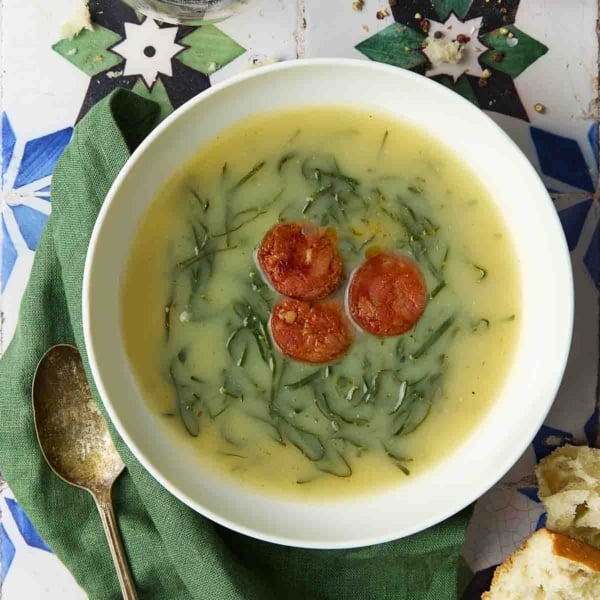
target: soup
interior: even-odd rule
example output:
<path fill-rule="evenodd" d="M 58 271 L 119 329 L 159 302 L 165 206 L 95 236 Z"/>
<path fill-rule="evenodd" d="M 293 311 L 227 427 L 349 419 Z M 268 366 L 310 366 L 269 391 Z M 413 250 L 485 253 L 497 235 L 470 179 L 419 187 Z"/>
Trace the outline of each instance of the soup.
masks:
<path fill-rule="evenodd" d="M 476 426 L 500 392 L 519 334 L 519 276 L 510 239 L 485 187 L 456 156 L 429 135 L 389 116 L 344 107 L 289 110 L 250 117 L 219 135 L 169 179 L 148 210 L 133 244 L 122 288 L 122 324 L 126 350 L 148 407 L 164 422 L 165 435 L 188 436 L 187 446 L 204 463 L 244 484 L 273 493 L 309 496 L 370 491 L 415 477 L 450 453 Z"/>

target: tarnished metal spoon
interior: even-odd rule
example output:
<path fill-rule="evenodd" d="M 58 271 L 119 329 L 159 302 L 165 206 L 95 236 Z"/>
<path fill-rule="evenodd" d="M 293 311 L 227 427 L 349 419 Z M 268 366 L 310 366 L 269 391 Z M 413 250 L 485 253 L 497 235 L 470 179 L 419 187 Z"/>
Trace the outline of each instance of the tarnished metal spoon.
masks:
<path fill-rule="evenodd" d="M 125 467 L 111 440 L 107 424 L 90 392 L 78 349 L 72 345 L 61 344 L 52 347 L 44 354 L 37 367 L 33 383 L 33 408 L 36 432 L 44 457 L 51 468 L 63 481 L 90 492 L 96 503 L 118 575 L 124 600 L 135 600 L 137 595 L 118 530 L 111 498 L 112 485 Z"/>

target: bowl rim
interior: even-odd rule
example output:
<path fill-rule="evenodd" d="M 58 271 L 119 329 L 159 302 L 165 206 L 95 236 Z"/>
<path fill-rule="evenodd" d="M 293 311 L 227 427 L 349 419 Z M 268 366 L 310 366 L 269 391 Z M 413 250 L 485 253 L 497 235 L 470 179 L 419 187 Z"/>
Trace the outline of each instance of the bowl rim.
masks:
<path fill-rule="evenodd" d="M 128 433 L 112 405 L 98 366 L 91 327 L 92 318 L 90 310 L 91 274 L 101 231 L 110 206 L 133 166 L 150 145 L 173 123 L 197 105 L 220 91 L 248 80 L 265 76 L 277 71 L 298 70 L 309 70 L 314 67 L 342 67 L 378 71 L 418 83 L 438 95 L 444 94 L 474 111 L 516 151 L 515 159 L 536 178 L 540 194 L 546 196 L 551 205 L 552 201 L 538 173 L 518 145 L 489 115 L 446 87 L 428 78 L 404 69 L 372 61 L 344 58 L 309 58 L 276 63 L 238 74 L 218 83 L 188 100 L 158 124 L 129 157 L 112 184 L 99 211 L 91 236 L 85 260 L 82 289 L 82 322 L 87 359 L 98 393 L 107 412 L 119 435 L 146 471 L 168 491 L 187 506 L 216 523 L 242 534 L 267 542 L 306 549 L 339 549 L 363 547 L 403 538 L 425 530 L 453 516 L 476 501 L 504 477 L 527 449 L 545 420 L 556 398 L 566 367 L 572 341 L 574 317 L 574 283 L 569 249 L 557 212 L 554 218 L 561 239 L 553 240 L 562 247 L 555 250 L 561 259 L 565 276 L 564 303 L 567 308 L 564 323 L 566 335 L 558 363 L 560 367 L 552 375 L 552 393 L 535 421 L 530 421 L 527 435 L 522 437 L 521 443 L 508 448 L 501 466 L 494 470 L 493 475 L 464 495 L 446 509 L 414 526 L 405 528 L 401 535 L 392 530 L 385 534 L 343 542 L 306 540 L 265 533 L 235 522 L 214 512 L 192 498 L 181 490 L 156 468 Z"/>

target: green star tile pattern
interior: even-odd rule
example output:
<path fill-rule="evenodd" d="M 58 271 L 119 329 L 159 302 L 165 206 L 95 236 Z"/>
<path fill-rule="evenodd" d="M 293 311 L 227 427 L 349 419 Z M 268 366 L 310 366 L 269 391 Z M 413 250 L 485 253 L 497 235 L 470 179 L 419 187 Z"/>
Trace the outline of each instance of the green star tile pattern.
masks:
<path fill-rule="evenodd" d="M 56 52 L 86 74 L 92 77 L 103 71 L 111 69 L 125 60 L 108 49 L 120 41 L 121 37 L 117 33 L 98 25 L 94 25 L 93 32 L 85 29 L 72 39 L 64 39 L 51 46 Z"/>
<path fill-rule="evenodd" d="M 111 49 L 127 40 L 128 29 L 142 27 L 150 17 L 142 16 L 120 0 L 90 0 L 90 7 L 94 30 L 82 32 L 72 40 L 64 39 L 53 45 L 54 51 L 90 77 L 88 89 L 77 120 L 81 119 L 93 105 L 117 87 L 133 89 L 139 94 L 158 102 L 163 118 L 194 95 L 210 87 L 210 75 L 244 53 L 245 49 L 211 23 L 192 23 L 175 27 L 159 24 L 159 28 L 168 28 L 175 31 L 175 43 L 182 47 L 180 52 L 164 59 L 163 68 L 169 58 L 171 69 L 163 73 L 159 68 L 150 82 L 144 80 L 141 67 L 142 56 L 131 56 L 132 67 L 124 74 L 129 58 L 118 55 Z"/>
<path fill-rule="evenodd" d="M 500 30 L 495 30 L 480 37 L 481 42 L 492 49 L 483 54 L 480 59 L 481 63 L 494 69 L 505 73 L 515 78 L 540 57 L 547 53 L 548 49 L 545 45 L 532 38 L 514 26 L 509 26 L 505 28 L 514 35 L 511 39 L 505 34 L 500 33 Z M 502 59 L 496 62 L 492 57 L 498 52 L 502 54 Z M 517 45 L 511 46 L 510 40 L 518 40 Z"/>
<path fill-rule="evenodd" d="M 372 60 L 389 64 L 407 69 L 411 69 L 425 62 L 426 58 L 421 51 L 421 45 L 425 36 L 401 24 L 396 23 L 389 26 L 358 44 L 355 48 Z"/>
<path fill-rule="evenodd" d="M 548 48 L 513 25 L 507 25 L 485 33 L 479 32 L 477 41 L 487 49 L 479 58 L 481 65 L 490 69 L 492 76 L 487 86 L 478 85 L 478 79 L 466 73 L 455 82 L 448 74 L 433 76 L 435 80 L 463 96 L 477 106 L 528 121 L 528 116 L 513 81 L 535 61 L 548 52 Z M 414 71 L 426 75 L 429 64 L 421 46 L 426 36 L 420 31 L 418 20 L 414 19 L 413 9 L 418 9 L 420 0 L 411 0 L 410 9 L 401 13 L 400 17 L 410 20 L 406 24 L 397 22 L 359 43 L 355 48 L 371 59 Z M 432 8 L 422 9 L 430 14 L 435 10 L 441 21 L 451 12 L 459 18 L 482 10 L 488 5 L 481 0 L 476 3 L 445 0 L 426 0 Z M 513 13 L 519 0 L 511 0 Z"/>
<path fill-rule="evenodd" d="M 474 0 L 431 0 L 431 3 L 435 9 L 441 21 L 445 21 L 452 11 L 461 19 L 465 17 L 473 1 Z"/>
<path fill-rule="evenodd" d="M 131 90 L 143 97 L 157 102 L 160 108 L 159 119 L 161 121 L 173 111 L 173 107 L 171 103 L 166 89 L 161 79 L 157 78 L 150 90 L 140 78 Z"/>
<path fill-rule="evenodd" d="M 467 75 L 462 75 L 455 83 L 452 77 L 445 75 L 438 77 L 435 80 L 462 96 L 471 102 L 476 106 L 479 107 L 480 105 L 474 93 Z"/>
<path fill-rule="evenodd" d="M 178 55 L 177 59 L 188 67 L 209 75 L 236 58 L 245 52 L 244 48 L 212 24 L 202 25 L 180 40 L 181 44 L 189 47 Z"/>

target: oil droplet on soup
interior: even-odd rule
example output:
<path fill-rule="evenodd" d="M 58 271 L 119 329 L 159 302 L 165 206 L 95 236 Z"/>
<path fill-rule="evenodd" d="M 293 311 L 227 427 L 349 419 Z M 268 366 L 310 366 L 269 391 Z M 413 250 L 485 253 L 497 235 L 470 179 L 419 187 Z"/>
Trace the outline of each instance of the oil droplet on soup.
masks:
<path fill-rule="evenodd" d="M 164 433 L 219 473 L 271 493 L 309 497 L 357 494 L 406 482 L 444 458 L 468 437 L 498 396 L 510 365 L 519 331 L 520 292 L 518 270 L 509 235 L 484 186 L 460 159 L 429 135 L 389 116 L 340 107 L 290 110 L 251 117 L 219 135 L 170 178 L 151 205 L 135 239 L 122 287 L 122 322 L 127 353 L 148 407 L 164 425 Z M 310 280 L 274 280 L 278 288 L 340 306 L 350 328 L 335 349 L 336 361 L 324 364 L 320 353 L 312 365 L 284 357 L 273 340 L 269 324 L 273 307 L 314 301 L 288 300 L 277 292 L 260 268 L 256 252 L 265 235 L 278 223 L 298 223 L 332 233 L 344 266 L 331 285 L 318 273 Z M 382 253 L 408 258 L 423 275 L 427 301 L 415 312 L 416 324 L 403 334 L 378 337 L 361 330 L 348 313 L 347 291 L 353 274 L 364 261 Z M 282 328 L 295 321 L 294 310 L 282 313 Z M 374 331 L 389 331 L 380 321 Z"/>

